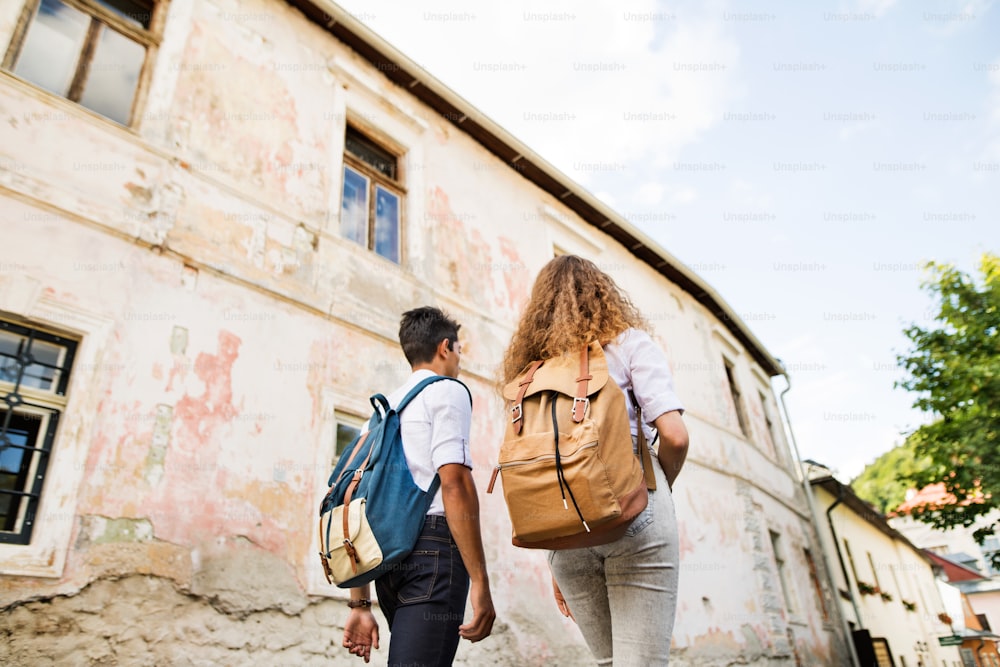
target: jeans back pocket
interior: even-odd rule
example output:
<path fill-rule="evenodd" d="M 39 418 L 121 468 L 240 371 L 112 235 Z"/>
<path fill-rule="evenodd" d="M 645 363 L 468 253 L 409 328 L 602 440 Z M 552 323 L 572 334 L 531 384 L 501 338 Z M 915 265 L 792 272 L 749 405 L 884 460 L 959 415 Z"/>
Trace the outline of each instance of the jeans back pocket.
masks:
<path fill-rule="evenodd" d="M 654 520 L 653 511 L 654 499 L 650 493 L 646 508 L 635 518 L 626 531 L 625 535 L 628 537 L 634 537 L 644 530 Z"/>

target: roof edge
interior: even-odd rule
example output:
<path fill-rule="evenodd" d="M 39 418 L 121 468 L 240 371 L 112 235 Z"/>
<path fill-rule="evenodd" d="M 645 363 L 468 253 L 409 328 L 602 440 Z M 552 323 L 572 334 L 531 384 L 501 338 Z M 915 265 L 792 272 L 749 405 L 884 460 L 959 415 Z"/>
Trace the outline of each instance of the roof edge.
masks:
<path fill-rule="evenodd" d="M 904 535 L 890 525 L 886 517 L 858 496 L 850 485 L 844 484 L 831 475 L 827 475 L 808 480 L 811 486 L 819 486 L 835 497 L 842 498 L 845 504 L 859 517 L 892 539 L 899 541 L 908 547 L 926 562 L 931 563 L 927 551 L 918 547 Z"/>
<path fill-rule="evenodd" d="M 453 125 L 471 137 L 515 171 L 561 201 L 588 223 L 611 236 L 636 257 L 688 293 L 706 308 L 744 345 L 751 356 L 771 377 L 786 374 L 783 364 L 772 356 L 725 300 L 702 278 L 584 188 L 571 179 L 479 110 L 338 5 L 328 0 L 286 0 L 293 6 L 374 65 L 381 73 L 439 113 Z"/>

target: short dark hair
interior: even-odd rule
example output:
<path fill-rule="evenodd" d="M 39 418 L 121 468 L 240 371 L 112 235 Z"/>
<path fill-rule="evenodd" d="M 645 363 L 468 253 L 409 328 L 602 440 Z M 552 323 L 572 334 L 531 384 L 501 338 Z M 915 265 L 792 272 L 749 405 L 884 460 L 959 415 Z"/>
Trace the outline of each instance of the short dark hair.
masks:
<path fill-rule="evenodd" d="M 407 361 L 412 365 L 433 361 L 440 340 L 448 339 L 452 346 L 457 342 L 460 325 L 440 309 L 428 306 L 424 306 L 404 312 L 400 322 L 399 341 Z"/>

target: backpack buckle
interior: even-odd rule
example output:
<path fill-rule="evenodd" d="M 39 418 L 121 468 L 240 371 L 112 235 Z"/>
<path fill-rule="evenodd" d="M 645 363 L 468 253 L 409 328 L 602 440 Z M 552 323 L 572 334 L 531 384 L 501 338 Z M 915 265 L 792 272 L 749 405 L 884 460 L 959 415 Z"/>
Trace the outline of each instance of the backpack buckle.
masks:
<path fill-rule="evenodd" d="M 512 416 L 511 423 L 515 423 L 522 419 L 523 414 L 522 405 L 518 403 L 511 408 Z"/>
<path fill-rule="evenodd" d="M 589 397 L 574 397 L 573 408 L 573 417 L 574 421 L 579 422 L 582 420 L 589 408 Z M 581 410 L 578 412 L 578 407 Z"/>

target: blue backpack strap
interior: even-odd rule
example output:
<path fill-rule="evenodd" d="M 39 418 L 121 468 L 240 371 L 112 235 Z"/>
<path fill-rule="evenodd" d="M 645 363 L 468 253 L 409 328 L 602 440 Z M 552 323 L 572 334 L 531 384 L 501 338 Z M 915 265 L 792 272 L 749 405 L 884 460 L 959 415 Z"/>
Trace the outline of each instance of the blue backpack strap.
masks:
<path fill-rule="evenodd" d="M 425 388 L 429 385 L 442 380 L 450 380 L 456 382 L 464 388 L 468 394 L 471 408 L 472 402 L 471 393 L 466 385 L 458 379 L 447 376 L 436 375 L 420 381 L 399 403 L 394 410 L 399 414 L 409 403 L 413 399 Z M 436 472 L 434 478 L 428 488 L 427 493 L 432 495 L 437 493 L 440 486 L 440 477 Z"/>
<path fill-rule="evenodd" d="M 376 415 L 384 418 L 390 409 L 389 402 L 383 394 L 378 393 L 370 397 L 370 402 L 375 412 L 372 419 L 374 420 Z"/>
<path fill-rule="evenodd" d="M 395 408 L 396 413 L 400 413 L 408 405 L 410 401 L 418 395 L 426 386 L 442 380 L 450 380 L 457 383 L 464 388 L 469 396 L 470 407 L 472 403 L 471 393 L 466 385 L 458 379 L 447 376 L 436 375 L 423 379 L 414 386 L 398 404 Z"/>

